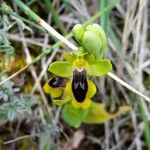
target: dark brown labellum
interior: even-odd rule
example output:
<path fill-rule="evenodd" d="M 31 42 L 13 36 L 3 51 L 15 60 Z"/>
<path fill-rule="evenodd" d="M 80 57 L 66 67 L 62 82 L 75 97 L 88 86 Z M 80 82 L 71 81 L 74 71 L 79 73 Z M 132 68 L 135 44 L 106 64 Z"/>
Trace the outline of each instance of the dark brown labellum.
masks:
<path fill-rule="evenodd" d="M 48 82 L 49 86 L 54 87 L 52 88 L 65 87 L 67 79 L 66 81 L 66 78 L 59 77 L 55 77 L 53 78 Z"/>
<path fill-rule="evenodd" d="M 84 70 L 80 70 L 76 69 L 77 70 L 74 70 L 73 74 L 72 87 L 72 91 L 74 96 L 78 103 L 79 102 L 83 102 L 86 96 L 88 89 L 88 85 L 86 77 L 86 70 L 82 69 Z"/>

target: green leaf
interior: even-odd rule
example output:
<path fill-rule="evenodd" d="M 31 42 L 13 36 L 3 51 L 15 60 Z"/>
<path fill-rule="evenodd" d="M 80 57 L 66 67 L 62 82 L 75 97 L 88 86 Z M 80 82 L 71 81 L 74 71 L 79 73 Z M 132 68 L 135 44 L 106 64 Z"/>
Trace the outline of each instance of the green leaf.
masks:
<path fill-rule="evenodd" d="M 88 69 L 88 74 L 92 76 L 101 76 L 106 74 L 111 71 L 112 67 L 111 62 L 108 60 L 103 59 L 103 60 L 96 61 L 96 62 L 91 64 Z"/>
<path fill-rule="evenodd" d="M 139 108 L 141 112 L 141 116 L 143 121 L 144 131 L 145 140 L 146 140 L 147 149 L 150 150 L 150 141 L 149 143 L 150 135 L 150 127 L 149 120 L 147 116 L 146 111 L 143 109 L 145 109 L 143 104 L 142 101 L 142 100 L 137 101 L 139 102 L 139 104 L 138 102 Z"/>
<path fill-rule="evenodd" d="M 104 105 L 100 103 L 98 103 L 92 102 L 92 104 L 90 108 L 88 113 L 83 120 L 84 123 L 93 124 L 97 124 L 104 123 L 126 112 L 129 111 L 130 107 L 126 105 L 122 106 L 120 106 L 119 110 L 115 113 L 110 113 L 106 111 Z"/>
<path fill-rule="evenodd" d="M 67 97 L 63 100 L 54 100 L 54 102 L 55 104 L 60 106 L 70 101 L 70 99 L 71 98 Z"/>
<path fill-rule="evenodd" d="M 48 70 L 58 76 L 64 77 L 68 77 L 72 76 L 72 64 L 68 62 L 56 62 L 52 63 L 49 67 Z"/>
<path fill-rule="evenodd" d="M 63 108 L 62 113 L 63 114 L 61 114 L 64 121 L 68 124 L 73 127 L 78 128 L 82 122 L 83 118 L 84 119 L 88 112 L 88 109 L 84 110 L 85 109 L 76 109 L 70 104 L 66 104 Z"/>

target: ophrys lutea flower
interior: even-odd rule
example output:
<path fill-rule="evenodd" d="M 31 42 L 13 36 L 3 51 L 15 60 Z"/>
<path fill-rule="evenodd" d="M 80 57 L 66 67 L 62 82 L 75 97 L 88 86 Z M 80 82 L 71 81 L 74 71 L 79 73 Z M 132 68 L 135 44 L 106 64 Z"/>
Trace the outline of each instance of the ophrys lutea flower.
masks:
<path fill-rule="evenodd" d="M 45 84 L 44 89 L 46 93 L 50 94 L 53 98 L 55 104 L 60 105 L 66 104 L 61 111 L 61 116 L 65 122 L 74 127 L 79 127 L 82 122 L 89 123 L 100 123 L 105 122 L 114 117 L 119 113 L 112 114 L 106 111 L 104 105 L 100 103 L 93 102 L 92 99 L 96 92 L 96 86 L 90 78 L 94 76 L 99 77 L 108 73 L 112 68 L 110 61 L 106 59 L 103 59 L 107 45 L 107 39 L 105 33 L 102 28 L 102 27 L 97 24 L 94 24 L 86 26 L 79 24 L 75 25 L 72 32 L 74 37 L 78 43 L 79 47 L 77 51 L 70 53 L 72 54 L 65 53 L 63 57 L 64 57 L 64 61 L 57 61 L 53 63 L 49 66 L 48 70 L 56 76 L 51 79 Z"/>
<path fill-rule="evenodd" d="M 92 56 L 88 57 L 86 55 L 84 56 L 78 56 L 73 53 L 71 54 L 65 54 L 64 57 L 67 61 L 59 62 L 61 61 L 55 62 L 50 65 L 48 70 L 56 75 L 55 79 L 57 78 L 62 82 L 63 80 L 67 78 L 69 80 L 65 80 L 66 85 L 65 86 L 65 87 L 60 84 L 55 87 L 47 83 L 43 86 L 48 88 L 43 89 L 48 93 L 49 92 L 54 99 L 54 102 L 59 105 L 61 105 L 67 102 L 71 102 L 71 103 L 73 107 L 79 109 L 77 108 L 87 109 L 90 107 L 91 103 L 91 98 L 95 95 L 96 91 L 96 87 L 94 83 L 90 80 L 91 75 L 98 76 L 105 74 L 109 71 L 110 71 L 111 67 L 110 62 L 107 60 L 102 60 L 96 61 Z M 62 92 L 63 91 L 64 91 L 65 97 L 63 100 L 57 99 L 55 98 L 60 96 Z M 104 71 L 103 67 L 104 63 L 106 67 Z M 48 82 L 52 83 L 50 81 L 54 80 L 53 78 Z M 50 85 L 49 89 L 47 85 Z"/>

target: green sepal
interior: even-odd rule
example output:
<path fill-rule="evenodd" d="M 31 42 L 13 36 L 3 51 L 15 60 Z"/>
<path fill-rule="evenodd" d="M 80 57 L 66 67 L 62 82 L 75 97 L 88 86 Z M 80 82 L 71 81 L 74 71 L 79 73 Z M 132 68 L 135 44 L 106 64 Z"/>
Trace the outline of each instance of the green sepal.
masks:
<path fill-rule="evenodd" d="M 49 66 L 48 71 L 49 71 L 58 76 L 63 77 L 68 77 L 72 76 L 72 64 L 69 62 L 64 62 L 58 61 L 53 63 Z"/>
<path fill-rule="evenodd" d="M 72 32 L 74 37 L 79 43 L 80 44 L 82 45 L 82 38 L 84 34 L 84 29 L 82 25 L 81 24 L 77 24 L 73 27 Z"/>
<path fill-rule="evenodd" d="M 77 57 L 75 58 L 80 57 L 84 57 L 87 53 L 82 46 L 78 48 L 78 50 L 71 52 Z"/>
<path fill-rule="evenodd" d="M 75 55 L 66 53 L 64 53 L 63 56 L 63 58 L 71 63 L 73 63 L 76 58 Z"/>
<path fill-rule="evenodd" d="M 89 54 L 93 54 L 95 58 L 97 58 L 98 60 L 99 56 L 99 51 L 102 45 L 101 41 L 99 40 L 99 36 L 93 32 L 89 31 L 86 31 L 85 33 L 84 31 L 84 35 L 82 39 L 83 46 Z"/>
<path fill-rule="evenodd" d="M 93 54 L 91 55 L 85 55 L 85 57 L 84 57 L 86 61 L 90 64 L 94 63 L 96 61 L 94 55 Z"/>
<path fill-rule="evenodd" d="M 69 97 L 67 97 L 63 100 L 54 100 L 54 104 L 55 104 L 59 106 L 63 105 L 71 100 Z"/>
<path fill-rule="evenodd" d="M 120 106 L 117 112 L 115 113 L 110 113 L 106 111 L 104 105 L 101 103 L 92 102 L 91 106 L 88 113 L 85 117 L 82 122 L 84 123 L 93 124 L 99 124 L 104 123 L 110 120 L 111 119 L 112 119 L 130 110 L 130 107 L 127 105 Z"/>
<path fill-rule="evenodd" d="M 99 60 L 95 62 L 90 65 L 87 71 L 88 75 L 95 76 L 101 76 L 106 74 L 111 71 L 112 67 L 112 65 L 110 61 L 105 59 L 101 59 L 103 60 Z"/>
<path fill-rule="evenodd" d="M 78 128 L 82 122 L 82 121 L 86 116 L 88 113 L 89 109 L 83 110 L 85 109 L 75 109 L 70 103 L 65 105 L 64 105 L 61 116 L 62 116 L 63 119 L 66 123 L 75 128 Z"/>

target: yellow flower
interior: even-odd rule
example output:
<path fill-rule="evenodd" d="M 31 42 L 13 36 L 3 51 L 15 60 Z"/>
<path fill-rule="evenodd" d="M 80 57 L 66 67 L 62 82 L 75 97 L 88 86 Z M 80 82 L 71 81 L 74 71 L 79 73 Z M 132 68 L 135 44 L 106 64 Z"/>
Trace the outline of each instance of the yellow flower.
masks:
<path fill-rule="evenodd" d="M 81 70 L 76 69 L 76 70 L 73 71 L 73 79 L 68 82 L 66 86 L 66 92 L 68 96 L 69 96 L 71 100 L 71 105 L 72 103 L 73 107 L 79 109 L 77 108 L 88 109 L 91 105 L 91 97 L 93 97 L 96 92 L 96 87 L 92 81 L 88 80 L 87 81 L 86 75 L 86 71 L 85 69 Z"/>
<path fill-rule="evenodd" d="M 61 86 L 58 84 L 57 86 L 53 86 L 49 84 L 45 85 L 45 92 L 50 93 L 51 95 L 54 99 L 54 103 L 58 105 L 62 105 L 70 101 L 73 107 L 79 109 L 77 108 L 88 109 L 91 105 L 91 99 L 94 95 L 96 92 L 96 88 L 95 84 L 91 81 L 90 82 L 89 77 L 94 76 L 101 76 L 108 73 L 111 69 L 112 67 L 110 61 L 105 59 L 97 60 L 92 56 L 94 55 L 83 55 L 83 54 L 79 52 L 78 54 L 74 53 L 70 54 L 65 53 L 64 56 L 65 61 L 61 62 L 62 61 L 58 61 L 53 63 L 49 66 L 48 70 L 54 74 L 61 77 L 62 79 L 67 78 L 68 80 L 65 86 Z M 63 89 L 64 91 L 65 96 L 62 100 L 57 98 L 62 95 Z"/>
<path fill-rule="evenodd" d="M 65 88 L 66 83 L 66 79 L 64 78 L 59 77 L 56 77 L 52 78 L 45 84 L 43 88 L 45 92 L 45 93 L 49 94 L 54 98 L 60 97 L 62 94 L 64 86 Z"/>
<path fill-rule="evenodd" d="M 96 88 L 95 84 L 91 81 L 87 79 L 87 72 L 85 68 L 78 68 L 73 70 L 73 77 L 68 82 L 66 78 L 59 77 L 55 77 L 51 79 L 45 84 L 43 88 L 46 93 L 51 95 L 54 99 L 54 103 L 58 105 L 62 105 L 70 101 L 71 101 L 72 106 L 77 109 L 80 108 L 84 109 L 88 109 L 91 105 L 91 99 L 94 95 L 96 92 Z M 66 98 L 62 100 L 63 99 L 55 99 L 62 95 L 63 90 L 65 90 L 66 94 Z"/>

